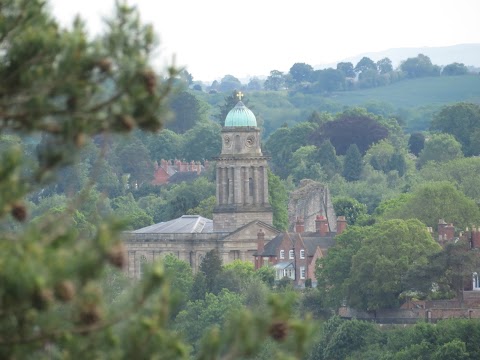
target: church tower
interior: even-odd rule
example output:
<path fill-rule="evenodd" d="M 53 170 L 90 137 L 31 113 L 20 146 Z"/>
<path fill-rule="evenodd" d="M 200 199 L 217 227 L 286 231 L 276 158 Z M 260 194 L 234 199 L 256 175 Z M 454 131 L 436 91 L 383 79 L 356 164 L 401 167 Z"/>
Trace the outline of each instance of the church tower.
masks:
<path fill-rule="evenodd" d="M 221 132 L 222 136 L 222 150 L 216 164 L 216 195 L 217 203 L 213 213 L 213 225 L 214 231 L 223 232 L 231 232 L 255 220 L 259 220 L 272 226 L 273 216 L 269 202 L 267 166 L 267 157 L 262 154 L 260 143 L 260 130 L 257 126 L 255 115 L 241 102 L 242 92 L 237 95 L 240 100 L 226 117 L 224 126 Z"/>

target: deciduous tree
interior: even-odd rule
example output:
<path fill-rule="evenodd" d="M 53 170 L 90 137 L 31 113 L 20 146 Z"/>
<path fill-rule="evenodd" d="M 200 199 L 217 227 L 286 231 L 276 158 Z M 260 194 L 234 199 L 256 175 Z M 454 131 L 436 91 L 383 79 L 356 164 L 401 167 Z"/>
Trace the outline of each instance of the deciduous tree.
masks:
<path fill-rule="evenodd" d="M 372 70 L 376 72 L 377 70 L 377 66 L 375 62 L 371 59 L 368 57 L 363 57 L 356 65 L 354 69 L 356 73 L 362 73 L 368 70 Z"/>
<path fill-rule="evenodd" d="M 383 218 L 390 219 L 400 218 L 405 219 L 413 218 L 418 219 L 428 226 L 436 229 L 439 219 L 444 219 L 450 223 L 454 224 L 461 229 L 465 229 L 473 224 L 480 223 L 480 213 L 478 207 L 474 201 L 468 198 L 451 183 L 445 181 L 441 182 L 434 182 L 424 183 L 414 190 L 411 196 L 409 196 L 394 207 L 392 207 L 384 212 Z"/>
<path fill-rule="evenodd" d="M 417 220 L 390 220 L 374 225 L 370 234 L 362 243 L 360 249 L 352 258 L 352 265 L 348 285 L 348 302 L 351 306 L 368 310 L 396 307 L 400 304 L 399 296 L 406 288 L 402 282 L 402 278 L 406 272 L 416 264 L 425 264 L 429 255 L 439 250 L 440 246 L 434 241 L 424 224 Z"/>
<path fill-rule="evenodd" d="M 304 63 L 296 63 L 290 68 L 289 73 L 294 81 L 297 83 L 308 82 L 312 82 L 312 78 L 313 74 L 314 71 L 312 66 L 308 64 Z"/>
<path fill-rule="evenodd" d="M 425 145 L 419 156 L 417 163 L 418 166 L 421 167 L 430 161 L 434 161 L 439 163 L 446 162 L 463 157 L 462 148 L 461 144 L 455 139 L 453 135 L 447 134 L 433 134 L 431 138 L 426 141 Z"/>
<path fill-rule="evenodd" d="M 476 140 L 477 133 L 475 130 L 480 127 L 480 106 L 476 104 L 464 102 L 461 102 L 456 104 L 445 106 L 433 118 L 431 124 L 431 129 L 436 130 L 453 135 L 457 141 L 461 142 L 463 151 L 466 156 L 476 155 L 480 154 L 480 148 L 478 148 Z"/>

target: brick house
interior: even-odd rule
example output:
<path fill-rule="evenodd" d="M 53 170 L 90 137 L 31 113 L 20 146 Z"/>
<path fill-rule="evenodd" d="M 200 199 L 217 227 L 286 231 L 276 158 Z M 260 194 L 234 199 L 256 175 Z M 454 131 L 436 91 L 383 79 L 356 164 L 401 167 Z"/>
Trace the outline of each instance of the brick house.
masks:
<path fill-rule="evenodd" d="M 307 279 L 311 279 L 314 286 L 316 284 L 315 271 L 315 264 L 317 259 L 326 255 L 329 248 L 335 244 L 334 237 L 344 231 L 346 227 L 346 221 L 344 216 L 339 216 L 335 227 L 337 231 L 330 231 L 329 224 L 327 218 L 322 215 L 318 215 L 315 221 L 316 231 L 312 232 L 305 232 L 303 218 L 297 218 L 295 225 L 295 232 L 285 232 L 279 234 L 266 244 L 265 244 L 263 231 L 259 231 L 257 235 L 257 242 L 258 246 L 257 251 L 254 255 L 255 259 L 255 268 L 257 269 L 265 265 L 270 265 L 274 267 L 275 271 L 275 279 L 278 280 L 287 277 L 293 280 L 296 286 L 304 286 Z"/>
<path fill-rule="evenodd" d="M 170 182 L 175 182 L 175 178 L 180 179 L 177 181 L 189 181 L 193 180 L 201 174 L 204 170 L 208 169 L 209 164 L 207 159 L 202 165 L 200 162 L 191 161 L 191 162 L 182 161 L 177 159 L 173 160 L 167 160 L 161 159 L 160 164 L 155 163 L 154 178 L 152 182 L 153 185 L 161 185 L 166 184 Z"/>

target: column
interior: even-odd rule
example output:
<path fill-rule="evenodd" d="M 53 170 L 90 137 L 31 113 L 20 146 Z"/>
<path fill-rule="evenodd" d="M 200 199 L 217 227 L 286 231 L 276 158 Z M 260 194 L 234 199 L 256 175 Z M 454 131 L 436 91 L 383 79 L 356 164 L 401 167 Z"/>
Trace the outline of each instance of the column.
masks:
<path fill-rule="evenodd" d="M 221 253 L 220 251 L 220 256 L 222 260 L 223 264 L 228 264 L 229 262 L 229 252 L 227 251 L 222 251 Z"/>
<path fill-rule="evenodd" d="M 234 170 L 234 203 L 237 204 L 241 204 L 242 202 L 242 189 L 241 172 L 241 168 L 237 166 L 235 166 L 233 172 Z"/>
<path fill-rule="evenodd" d="M 249 198 L 249 179 L 248 168 L 246 167 L 242 167 L 243 185 L 243 204 L 246 205 L 250 202 L 248 200 Z"/>
<path fill-rule="evenodd" d="M 223 197 L 222 195 L 222 200 L 221 204 L 228 204 L 228 199 L 229 195 L 228 190 L 228 169 L 227 167 L 223 167 L 222 170 L 222 191 Z"/>
<path fill-rule="evenodd" d="M 233 204 L 234 202 L 234 191 L 233 172 L 233 168 L 228 168 L 228 193 L 229 191 L 228 198 L 228 204 Z"/>
<path fill-rule="evenodd" d="M 223 185 L 222 180 L 222 173 L 221 168 L 217 166 L 216 171 L 216 195 L 217 205 L 221 204 L 222 202 L 223 195 L 222 188 Z"/>
<path fill-rule="evenodd" d="M 258 168 L 259 167 L 255 166 L 253 168 L 253 179 L 254 187 L 253 202 L 255 205 L 259 204 L 259 183 L 258 172 Z"/>

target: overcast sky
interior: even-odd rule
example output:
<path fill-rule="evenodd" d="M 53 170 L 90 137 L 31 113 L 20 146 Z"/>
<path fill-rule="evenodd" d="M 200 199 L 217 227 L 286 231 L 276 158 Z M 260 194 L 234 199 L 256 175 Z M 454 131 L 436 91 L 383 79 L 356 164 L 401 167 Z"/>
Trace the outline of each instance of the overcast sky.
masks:
<path fill-rule="evenodd" d="M 175 52 L 177 65 L 186 67 L 196 80 L 211 81 L 228 74 L 241 78 L 258 75 L 267 75 L 273 69 L 287 72 L 295 62 L 304 62 L 313 66 L 320 64 L 335 63 L 347 57 L 366 52 L 378 51 L 400 47 L 444 46 L 468 43 L 480 43 L 480 0 L 295 0 L 244 0 L 238 1 L 212 0 L 137 0 L 128 3 L 138 5 L 143 21 L 153 23 L 160 40 L 159 53 L 169 58 Z M 92 34 L 99 32 L 102 27 L 102 17 L 108 16 L 113 8 L 114 0 L 49 0 L 53 11 L 63 25 L 69 25 L 77 12 L 85 19 Z M 159 56 L 154 62 L 159 66 L 164 65 L 166 60 Z"/>

